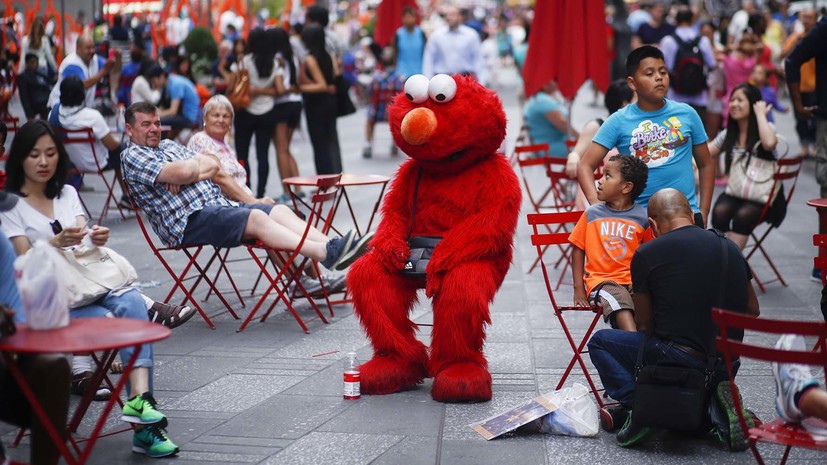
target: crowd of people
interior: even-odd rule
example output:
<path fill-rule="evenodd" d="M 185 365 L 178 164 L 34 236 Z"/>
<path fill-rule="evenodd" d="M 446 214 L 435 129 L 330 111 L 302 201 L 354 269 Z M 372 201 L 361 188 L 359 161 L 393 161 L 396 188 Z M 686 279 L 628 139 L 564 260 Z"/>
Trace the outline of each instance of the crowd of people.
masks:
<path fill-rule="evenodd" d="M 405 8 L 399 28 L 384 47 L 357 34 L 352 53 L 332 30 L 329 10 L 315 5 L 306 10 L 303 22 L 284 27 L 253 27 L 245 38 L 228 26 L 207 84 L 194 78 L 191 59 L 174 46 L 156 54 L 144 27 L 128 28 L 118 15 L 104 37 L 91 30 L 77 37 L 73 50 L 58 63 L 42 17 L 35 18 L 12 55 L 12 40 L 7 40 L 2 58 L 13 65 L 26 121 L 15 134 L 6 164 L 5 191 L 0 201 L 0 301 L 15 311 L 14 321 L 25 321 L 22 304 L 11 279 L 11 262 L 39 240 L 69 251 L 86 241 L 101 247 L 108 242 L 110 229 L 87 222 L 70 170 L 114 171 L 122 192 L 121 205 L 142 210 L 164 245 L 201 244 L 232 248 L 253 240 L 275 249 L 295 249 L 330 270 L 344 270 L 367 249 L 373 233 L 332 238 L 313 228 L 302 243 L 306 223 L 285 203 L 300 190 L 279 182 L 282 192 L 268 194 L 271 143 L 275 148 L 275 166 L 282 180 L 300 173 L 290 145 L 304 118 L 317 174 L 338 174 L 344 170 L 337 127 L 344 80 L 368 103 L 363 157 L 372 158 L 375 124 L 387 121 L 387 106 L 410 75 L 467 74 L 496 89 L 496 67 L 505 62 L 523 66 L 530 28 L 527 16 L 503 12 L 489 18 L 447 5 L 427 28 L 418 9 Z M 787 207 L 783 190 L 762 202 L 728 190 L 713 201 L 714 185 L 727 185 L 733 164 L 750 156 L 770 162 L 781 156 L 772 112 L 789 112 L 780 102 L 789 94 L 803 156 L 817 155 L 817 181 L 827 190 L 827 21 L 811 8 L 789 15 L 786 2 L 769 1 L 761 8 L 746 0 L 734 12 L 706 11 L 667 1 L 608 2 L 607 16 L 618 61 L 604 100 L 609 114 L 576 130 L 553 79 L 525 101 L 523 111 L 530 141 L 549 144 L 549 156 L 567 158 L 566 171 L 579 188 L 578 206 L 585 211 L 571 234 L 574 305 L 599 305 L 610 328 L 597 331 L 589 342 L 589 353 L 607 393 L 620 404 L 604 413 L 603 426 L 623 448 L 643 443 L 651 429 L 633 421 L 635 356 L 642 345 L 646 364 L 671 361 L 704 369 L 713 305 L 756 316 L 760 314 L 750 269 L 740 252 L 759 222 L 782 223 Z M 167 417 L 155 408 L 152 345 L 142 345 L 129 384 L 122 419 L 135 425 L 133 450 L 155 457 L 174 455 L 179 449 L 166 434 Z M 71 319 L 107 316 L 154 321 L 176 328 L 196 314 L 192 308 L 158 303 L 129 287 L 112 290 L 90 304 L 70 309 Z M 805 416 L 826 417 L 827 394 L 804 366 L 776 366 L 779 414 L 787 421 L 799 421 Z M 24 361 L 33 378 L 48 371 L 51 382 L 79 395 L 89 388 L 92 361 L 80 355 Z M 710 422 L 723 441 L 731 441 L 732 397 L 713 396 Z M 64 144 L 57 130 L 88 129 L 95 135 L 97 156 Z M 42 389 L 53 418 L 66 420 L 64 389 Z M 104 114 L 122 104 L 125 141 L 117 140 Z M 9 421 L 33 428 L 33 445 L 50 442 L 34 421 L 18 413 Z M 56 463 L 57 452 L 48 446 L 32 448 L 38 463 Z M 240 105 L 230 100 L 243 79 L 250 97 Z M 778 347 L 797 349 L 803 341 L 785 335 Z M 712 383 L 715 390 L 728 376 L 719 363 Z M 324 276 L 330 291 L 342 289 L 345 280 Z M 111 392 L 100 386 L 95 399 L 107 399 Z M 707 270 L 727 268 L 726 280 Z M 101 43 L 117 45 L 101 56 Z M 709 224 L 724 235 L 702 231 Z M 542 420 L 527 429 L 543 431 Z"/>

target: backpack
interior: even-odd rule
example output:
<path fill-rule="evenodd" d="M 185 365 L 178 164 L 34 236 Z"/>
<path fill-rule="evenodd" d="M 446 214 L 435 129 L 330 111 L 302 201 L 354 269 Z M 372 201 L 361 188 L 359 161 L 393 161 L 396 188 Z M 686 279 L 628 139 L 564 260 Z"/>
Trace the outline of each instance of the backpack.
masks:
<path fill-rule="evenodd" d="M 707 88 L 706 72 L 703 57 L 699 47 L 701 35 L 688 42 L 683 41 L 676 33 L 671 35 L 678 45 L 673 68 L 670 74 L 670 82 L 672 87 L 677 93 L 688 96 L 693 96 L 698 94 Z"/>

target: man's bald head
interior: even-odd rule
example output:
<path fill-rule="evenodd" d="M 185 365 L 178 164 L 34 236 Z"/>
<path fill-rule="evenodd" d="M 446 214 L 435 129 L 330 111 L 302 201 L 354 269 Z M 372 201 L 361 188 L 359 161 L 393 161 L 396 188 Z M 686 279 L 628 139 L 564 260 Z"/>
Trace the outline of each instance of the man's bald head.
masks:
<path fill-rule="evenodd" d="M 648 205 L 648 215 L 651 222 L 656 223 L 652 225 L 657 235 L 661 235 L 677 228 L 685 226 L 694 223 L 693 213 L 686 197 L 678 190 L 671 188 L 668 188 L 657 191 L 649 200 Z"/>
<path fill-rule="evenodd" d="M 78 37 L 76 44 L 76 54 L 88 65 L 91 61 L 95 53 L 95 47 L 93 39 L 88 35 L 82 35 Z"/>

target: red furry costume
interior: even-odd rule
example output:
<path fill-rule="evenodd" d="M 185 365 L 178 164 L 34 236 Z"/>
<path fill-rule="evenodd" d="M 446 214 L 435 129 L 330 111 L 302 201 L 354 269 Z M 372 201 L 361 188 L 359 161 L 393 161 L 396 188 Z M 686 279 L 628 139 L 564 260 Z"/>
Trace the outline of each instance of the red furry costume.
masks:
<path fill-rule="evenodd" d="M 521 202 L 521 190 L 515 174 L 505 157 L 495 152 L 505 136 L 506 119 L 500 102 L 496 95 L 468 77 L 439 75 L 429 81 L 420 75 L 407 80 L 405 92 L 398 95 L 389 109 L 389 121 L 395 143 L 412 158 L 401 165 L 384 200 L 382 220 L 371 243 L 372 249 L 351 266 L 347 284 L 352 292 L 354 309 L 374 348 L 374 358 L 361 366 L 361 389 L 365 394 L 389 394 L 420 383 L 427 377 L 433 377 L 432 398 L 443 402 L 486 401 L 492 399 L 491 378 L 483 351 L 486 324 L 490 324 L 489 307 L 509 268 L 512 257 L 512 243 Z M 422 175 L 418 190 L 413 236 L 442 236 L 442 241 L 435 248 L 427 269 L 427 282 L 400 274 L 409 253 L 407 238 L 410 226 L 413 191 L 421 169 Z M 434 323 L 430 351 L 415 338 L 416 324 L 409 319 L 409 313 L 417 300 L 417 289 L 423 287 L 433 302 Z M 411 91 L 411 81 L 418 78 L 420 86 Z M 423 99 L 422 85 L 426 86 Z"/>

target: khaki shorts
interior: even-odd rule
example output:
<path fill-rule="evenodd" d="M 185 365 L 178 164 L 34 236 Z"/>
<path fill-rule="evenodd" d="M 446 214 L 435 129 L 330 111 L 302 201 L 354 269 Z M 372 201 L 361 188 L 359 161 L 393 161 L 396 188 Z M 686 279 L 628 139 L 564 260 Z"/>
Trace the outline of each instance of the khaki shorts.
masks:
<path fill-rule="evenodd" d="M 589 296 L 589 301 L 595 301 L 595 293 L 599 291 L 599 295 L 597 299 L 598 304 L 602 306 L 603 310 L 604 322 L 609 323 L 610 314 L 622 310 L 628 310 L 634 312 L 634 305 L 632 297 L 632 286 L 619 284 L 613 281 L 607 281 L 594 288 Z"/>

